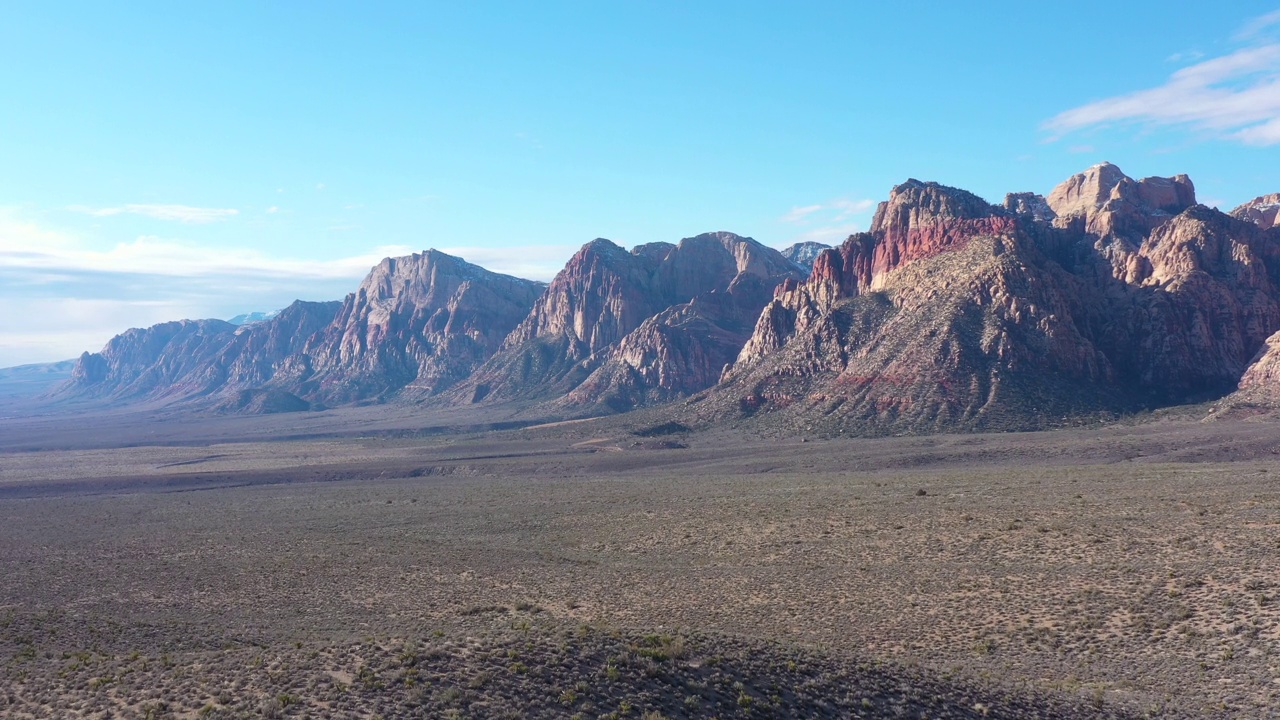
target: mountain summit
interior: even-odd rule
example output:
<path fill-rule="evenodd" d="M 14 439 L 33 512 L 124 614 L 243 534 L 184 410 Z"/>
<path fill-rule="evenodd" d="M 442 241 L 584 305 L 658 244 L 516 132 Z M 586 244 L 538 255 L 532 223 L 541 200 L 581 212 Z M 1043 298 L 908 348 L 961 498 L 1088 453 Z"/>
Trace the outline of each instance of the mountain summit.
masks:
<path fill-rule="evenodd" d="M 324 404 L 410 400 L 432 406 L 497 406 L 561 416 L 616 412 L 690 397 L 671 412 L 692 423 L 739 422 L 806 431 L 881 433 L 1038 428 L 1219 396 L 1241 387 L 1253 397 L 1270 396 L 1280 321 L 1280 229 L 1276 228 L 1277 195 L 1264 195 L 1226 214 L 1196 203 L 1194 184 L 1185 175 L 1132 179 L 1111 163 L 1101 163 L 1067 179 L 1045 196 L 1027 192 L 1008 194 L 998 206 L 960 188 L 911 179 L 894 187 L 877 209 L 868 231 L 851 235 L 836 249 L 807 243 L 781 253 L 746 237 L 721 231 L 626 249 L 604 238 L 588 242 L 548 285 L 497 274 L 435 250 L 384 261 L 341 303 L 296 303 L 270 319 L 238 327 L 218 320 L 182 321 L 122 333 L 98 353 L 85 353 L 58 396 L 196 403 L 239 413 L 293 410 Z"/>

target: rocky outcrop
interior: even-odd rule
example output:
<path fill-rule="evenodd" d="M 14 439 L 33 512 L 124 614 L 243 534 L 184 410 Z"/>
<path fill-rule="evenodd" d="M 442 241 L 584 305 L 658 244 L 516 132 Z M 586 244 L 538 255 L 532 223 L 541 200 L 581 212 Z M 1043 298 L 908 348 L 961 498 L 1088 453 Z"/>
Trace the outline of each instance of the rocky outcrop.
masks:
<path fill-rule="evenodd" d="M 830 248 L 831 246 L 821 243 L 810 241 L 806 241 L 793 244 L 782 250 L 781 255 L 802 268 L 806 273 L 812 269 L 813 264 L 817 257 L 822 251 Z"/>
<path fill-rule="evenodd" d="M 314 334 L 330 325 L 342 304 L 336 301 L 324 302 L 295 301 L 294 303 L 265 320 L 241 324 L 235 333 L 234 338 L 216 357 L 215 362 L 225 369 L 224 385 L 226 390 L 258 387 L 274 380 L 283 367 L 289 366 Z"/>
<path fill-rule="evenodd" d="M 1006 211 L 1017 216 L 1037 222 L 1052 222 L 1057 216 L 1043 195 L 1028 192 L 1007 194 L 1003 206 Z"/>
<path fill-rule="evenodd" d="M 733 233 L 717 232 L 684 239 L 677 245 L 653 243 L 628 251 L 600 238 L 584 246 L 555 278 L 525 321 L 508 337 L 501 352 L 479 370 L 454 397 L 461 402 L 506 400 L 518 397 L 552 399 L 564 396 L 560 403 L 576 407 L 600 405 L 616 409 L 667 399 L 710 386 L 741 348 L 760 309 L 778 281 L 799 278 L 801 270 L 775 250 Z"/>
<path fill-rule="evenodd" d="M 216 320 L 183 321 L 125 333 L 112 340 L 102 352 L 82 357 L 64 393 L 121 399 L 189 400 L 214 396 L 217 409 L 239 412 L 267 412 L 261 408 L 299 407 L 287 398 L 296 396 L 300 402 L 346 403 L 405 393 L 434 394 L 465 377 L 498 349 L 503 339 L 529 311 L 543 284 L 494 273 L 431 249 L 424 253 L 381 261 L 346 301 L 321 303 L 298 301 L 269 319 L 238 326 Z"/>
<path fill-rule="evenodd" d="M 1123 334 L 1128 340 L 1113 343 L 1113 352 L 1124 365 L 1130 366 L 1137 382 L 1165 394 L 1171 401 L 1231 389 L 1265 340 L 1280 327 L 1280 295 L 1276 286 L 1280 263 L 1266 264 L 1270 244 L 1256 227 L 1204 206 L 1193 206 L 1154 230 L 1137 251 L 1138 262 L 1129 264 L 1140 269 L 1124 278 L 1135 306 L 1128 313 Z M 1118 312 L 1112 317 L 1126 317 Z"/>
<path fill-rule="evenodd" d="M 1253 398 L 1275 393 L 1280 322 L 1280 247 L 1274 227 L 1280 196 L 1264 196 L 1227 214 L 1196 204 L 1193 184 L 1184 176 L 1135 180 L 1106 162 L 1066 180 L 1046 196 L 1014 192 L 997 206 L 961 189 L 912 179 L 893 188 L 866 232 L 852 235 L 836 249 L 808 244 L 787 249 L 809 268 L 748 238 L 722 232 L 624 249 L 602 238 L 585 245 L 548 286 L 499 275 L 436 251 L 384 261 L 342 303 L 296 303 L 268 320 L 238 327 L 219 321 L 183 321 L 125 333 L 77 361 L 63 394 L 106 398 L 198 401 L 221 412 L 287 412 L 330 404 L 400 399 L 442 404 L 503 404 L 561 415 L 616 411 L 693 396 L 681 411 L 685 424 L 731 419 L 804 431 L 882 433 L 1040 428 L 1135 410 L 1218 397 L 1234 389 Z"/>
<path fill-rule="evenodd" d="M 179 399 L 206 395 L 221 386 L 225 379 L 225 369 L 215 359 L 234 341 L 236 326 L 220 320 L 183 320 L 164 323 L 143 329 L 131 329 L 111 339 L 99 353 L 83 353 L 73 370 L 71 380 L 55 394 L 62 396 L 79 396 L 116 399 Z"/>
<path fill-rule="evenodd" d="M 1055 223 L 1061 227 L 1067 227 L 1074 223 L 1079 223 L 1088 234 L 1102 238 L 1113 236 L 1139 239 L 1159 224 L 1196 203 L 1194 186 L 1186 174 L 1168 178 L 1152 177 L 1136 180 L 1128 177 L 1114 164 L 1103 162 L 1058 184 L 1045 200 L 1055 215 Z"/>
<path fill-rule="evenodd" d="M 827 313 L 840 301 L 884 288 L 894 272 L 913 263 L 963 248 L 972 238 L 1007 233 L 1015 227 L 1016 217 L 1002 209 L 994 207 L 972 193 L 931 182 L 927 183 L 912 179 L 893 188 L 887 201 L 878 206 L 869 232 L 852 235 L 836 250 L 826 250 L 819 254 L 806 281 L 780 284 L 758 319 L 755 330 L 737 360 L 737 364 L 750 364 L 781 347 Z"/>
<path fill-rule="evenodd" d="M 869 232 L 875 237 L 870 264 L 857 263 L 858 285 L 877 289 L 884 286 L 890 272 L 909 263 L 962 247 L 973 237 L 1008 232 L 1014 225 L 1014 219 L 970 192 L 929 182 L 924 183 L 913 179 L 893 188 L 888 201 L 879 204 Z"/>
<path fill-rule="evenodd" d="M 861 432 L 895 432 L 953 428 L 1044 427 L 1084 416 L 1197 399 L 1228 391 L 1266 339 L 1280 327 L 1277 251 L 1258 228 L 1194 203 L 1194 189 L 1184 176 L 1134 181 L 1107 163 L 1063 182 L 1046 200 L 1028 193 L 1008 195 L 1002 208 L 992 208 L 970 193 L 914 180 L 895 188 L 868 233 L 851 236 L 838 250 L 820 254 L 807 281 L 780 284 L 734 365 L 703 407 L 713 412 L 776 418 L 799 427 L 811 422 Z"/>
<path fill-rule="evenodd" d="M 1238 385 L 1239 389 L 1245 391 L 1263 391 L 1273 399 L 1280 400 L 1280 331 L 1269 337 L 1259 352 L 1255 355 L 1246 371 L 1244 372 Z"/>
<path fill-rule="evenodd" d="M 315 332 L 276 380 L 274 385 L 292 390 L 304 397 L 336 403 L 386 397 L 401 391 L 433 396 L 463 379 L 498 350 L 504 339 L 526 315 L 545 286 L 540 283 L 498 274 L 433 249 L 421 254 L 385 259 L 372 269 L 355 293 L 346 298 L 331 323 Z"/>
<path fill-rule="evenodd" d="M 1230 214 L 1237 219 L 1252 223 L 1264 229 L 1276 227 L 1278 218 L 1280 218 L 1280 193 L 1273 193 L 1258 197 L 1233 209 Z"/>

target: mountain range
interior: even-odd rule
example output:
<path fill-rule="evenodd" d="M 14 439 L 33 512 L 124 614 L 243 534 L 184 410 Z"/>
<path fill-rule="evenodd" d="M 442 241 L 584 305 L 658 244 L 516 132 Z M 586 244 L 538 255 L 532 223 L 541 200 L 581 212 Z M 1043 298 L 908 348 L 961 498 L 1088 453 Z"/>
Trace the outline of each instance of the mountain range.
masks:
<path fill-rule="evenodd" d="M 1015 192 L 996 205 L 958 188 L 913 179 L 894 187 L 865 232 L 852 235 L 836 248 L 805 242 L 780 252 L 734 233 L 718 232 L 626 249 L 602 238 L 585 244 L 548 285 L 500 274 L 434 250 L 382 261 L 342 302 L 296 303 L 273 316 L 238 325 L 217 320 L 185 320 L 124 332 L 97 353 L 85 353 L 51 399 L 167 403 L 228 412 L 273 412 L 372 402 L 409 402 L 431 407 L 474 405 L 519 408 L 567 418 L 662 405 L 687 423 L 747 422 L 820 432 L 883 433 L 1044 428 L 1228 395 L 1262 403 L 1280 399 L 1280 194 L 1264 195 L 1227 213 L 1197 203 L 1193 183 L 1185 175 L 1132 179 L 1107 162 L 1065 180 L 1046 196 Z"/>

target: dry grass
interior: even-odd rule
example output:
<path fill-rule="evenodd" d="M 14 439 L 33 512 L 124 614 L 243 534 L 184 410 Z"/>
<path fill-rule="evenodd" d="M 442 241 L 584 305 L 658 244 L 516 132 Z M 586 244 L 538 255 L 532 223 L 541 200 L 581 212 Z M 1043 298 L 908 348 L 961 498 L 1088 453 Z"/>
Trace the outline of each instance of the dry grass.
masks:
<path fill-rule="evenodd" d="M 1165 449 L 1135 429 L 1094 434 L 726 444 L 724 436 L 684 436 L 691 449 L 654 450 L 585 424 L 579 434 L 347 440 L 0 455 L 9 493 L 0 503 L 0 715 L 11 717 L 198 716 L 256 717 L 443 716 L 643 716 L 888 715 L 881 702 L 897 702 L 910 717 L 994 715 L 1023 718 L 1034 700 L 1048 717 L 1086 717 L 1110 712 L 1260 718 L 1280 704 L 1280 582 L 1274 572 L 1280 534 L 1280 467 L 1262 444 L 1240 450 L 1240 462 L 1182 462 L 1186 437 L 1220 432 L 1200 426 L 1167 428 Z M 195 471 L 200 461 L 226 463 L 211 490 L 166 483 Z M 331 469 L 324 482 L 300 482 L 317 466 Z M 1194 452 L 1217 458 L 1220 448 L 1204 442 Z M 1221 435 L 1238 443 L 1249 428 Z M 706 668 L 719 655 L 719 677 Z M 684 645 L 673 661 L 667 644 Z"/>

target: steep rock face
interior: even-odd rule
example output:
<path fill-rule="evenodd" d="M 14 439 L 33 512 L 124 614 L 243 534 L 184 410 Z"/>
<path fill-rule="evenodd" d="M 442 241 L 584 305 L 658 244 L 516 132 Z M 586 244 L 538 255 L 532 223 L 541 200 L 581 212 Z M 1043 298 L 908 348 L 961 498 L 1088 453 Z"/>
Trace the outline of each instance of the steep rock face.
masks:
<path fill-rule="evenodd" d="M 580 406 L 601 403 L 615 409 L 660 402 L 691 394 L 714 385 L 750 336 L 755 321 L 779 282 L 795 282 L 803 273 L 778 252 L 749 239 L 721 231 L 682 240 L 658 271 L 659 285 L 670 289 L 672 299 L 691 298 L 668 307 L 625 336 L 599 367 L 566 397 L 565 404 Z"/>
<path fill-rule="evenodd" d="M 1269 243 L 1256 227 L 1204 206 L 1194 206 L 1154 230 L 1138 249 L 1140 272 L 1130 274 L 1136 308 L 1129 312 L 1124 334 L 1129 340 L 1113 343 L 1124 364 L 1131 366 L 1138 382 L 1175 398 L 1228 389 L 1234 385 L 1260 347 L 1275 330 L 1280 328 L 1280 297 L 1276 283 L 1280 263 L 1266 264 Z"/>
<path fill-rule="evenodd" d="M 234 335 L 234 339 L 217 355 L 216 363 L 225 368 L 225 383 L 228 389 L 259 387 L 274 379 L 281 367 L 288 363 L 301 351 L 312 336 L 332 322 L 341 306 L 340 301 L 318 302 L 296 301 L 288 307 L 264 320 L 241 324 Z"/>
<path fill-rule="evenodd" d="M 1194 186 L 1186 174 L 1167 178 L 1151 177 L 1140 180 L 1129 178 L 1115 165 L 1104 162 L 1070 178 L 1057 186 L 1045 200 L 1056 216 L 1055 223 L 1061 227 L 1067 227 L 1074 223 L 1081 223 L 1084 231 L 1098 237 L 1117 236 L 1125 238 L 1140 238 L 1163 221 L 1196 203 Z"/>
<path fill-rule="evenodd" d="M 830 248 L 831 246 L 821 243 L 810 241 L 806 241 L 793 244 L 782 250 L 781 254 L 807 272 L 812 269 L 813 263 L 822 251 Z"/>
<path fill-rule="evenodd" d="M 888 201 L 879 204 L 869 232 L 876 238 L 870 265 L 870 275 L 857 278 L 859 283 L 876 290 L 884 285 L 888 273 L 906 264 L 958 248 L 975 236 L 997 234 L 1011 230 L 1015 220 L 982 199 L 966 191 L 929 182 L 925 183 L 912 179 L 894 188 Z"/>
<path fill-rule="evenodd" d="M 1263 347 L 1255 356 L 1241 378 L 1238 387 L 1240 391 L 1275 402 L 1280 400 L 1280 331 L 1269 337 Z"/>
<path fill-rule="evenodd" d="M 1134 181 L 1107 164 L 1070 179 L 1045 200 L 1031 194 L 1008 195 L 1003 208 L 993 209 L 969 193 L 913 180 L 896 188 L 867 233 L 851 236 L 839 249 L 820 254 L 807 281 L 781 283 L 759 317 L 754 332 L 706 406 L 714 411 L 777 416 L 797 425 L 819 419 L 833 427 L 878 432 L 943 428 L 1040 427 L 1076 415 L 1179 402 L 1220 393 L 1234 384 L 1267 337 L 1280 328 L 1280 251 L 1261 229 L 1194 203 L 1192 184 L 1183 176 Z"/>
<path fill-rule="evenodd" d="M 776 288 L 773 299 L 765 307 L 737 360 L 738 364 L 750 364 L 779 348 L 826 313 L 841 300 L 884 288 L 893 272 L 912 263 L 963 248 L 972 238 L 1007 233 L 1016 226 L 1016 217 L 1002 209 L 994 207 L 972 193 L 931 182 L 925 183 L 913 179 L 893 188 L 889 200 L 879 205 L 869 232 L 852 235 L 836 250 L 826 250 L 818 255 L 808 278 L 803 282 L 782 284 Z"/>
<path fill-rule="evenodd" d="M 1258 197 L 1233 209 L 1230 214 L 1238 219 L 1255 224 L 1265 230 L 1275 227 L 1280 216 L 1280 193 L 1273 193 Z"/>
<path fill-rule="evenodd" d="M 281 366 L 289 362 L 312 334 L 331 322 L 340 304 L 298 301 L 267 320 L 239 326 L 219 320 L 182 320 L 124 332 L 112 339 L 100 353 L 85 353 L 76 364 L 71 381 L 57 392 L 63 396 L 79 395 L 120 400 L 148 399 L 170 401 L 190 400 L 260 385 L 272 380 Z"/>
<path fill-rule="evenodd" d="M 339 402 L 386 396 L 403 389 L 429 395 L 435 394 L 461 380 L 497 350 L 508 333 L 526 316 L 544 286 L 539 283 L 494 273 L 437 250 L 384 260 L 368 274 L 356 292 L 344 301 L 330 324 L 318 330 L 275 383 L 284 388 L 295 388 L 304 396 Z"/>
<path fill-rule="evenodd" d="M 629 252 L 605 240 L 594 240 L 577 253 L 549 286 L 526 320 L 507 338 L 502 351 L 478 371 L 456 395 L 458 402 L 565 396 L 561 404 L 579 406 L 600 404 L 616 409 L 676 396 L 712 385 L 727 362 L 732 360 L 773 287 L 783 279 L 799 277 L 802 271 L 776 251 L 732 233 L 718 232 L 686 238 L 677 245 L 655 243 L 638 247 Z"/>
<path fill-rule="evenodd" d="M 504 349 L 513 348 L 538 338 L 563 337 L 569 341 L 569 350 L 574 360 L 582 359 L 613 344 L 666 304 L 663 294 L 654 287 L 654 271 L 670 252 L 671 246 L 656 243 L 639 247 L 632 253 L 605 239 L 596 239 L 579 250 L 536 301 L 531 312 L 504 341 Z"/>
<path fill-rule="evenodd" d="M 207 394 L 221 385 L 225 379 L 225 369 L 214 360 L 234 338 L 236 326 L 221 320 L 183 320 L 164 323 L 143 329 L 131 329 L 111 339 L 99 353 L 86 353 L 78 360 L 70 381 L 56 393 L 62 396 L 75 395 L 114 399 L 183 398 Z"/>
<path fill-rule="evenodd" d="M 1032 244 L 1013 235 L 972 237 L 956 249 L 908 264 L 890 275 L 879 288 L 837 298 L 828 305 L 813 301 L 799 310 L 806 319 L 781 347 L 734 366 L 707 406 L 750 416 L 766 416 L 793 428 L 874 433 L 952 429 L 1007 429 L 1030 421 L 1046 423 L 1098 407 L 1115 376 L 1109 362 L 1077 329 L 1076 283 L 1065 273 L 1043 273 L 1044 259 Z M 788 292 L 804 295 L 802 286 Z"/>

